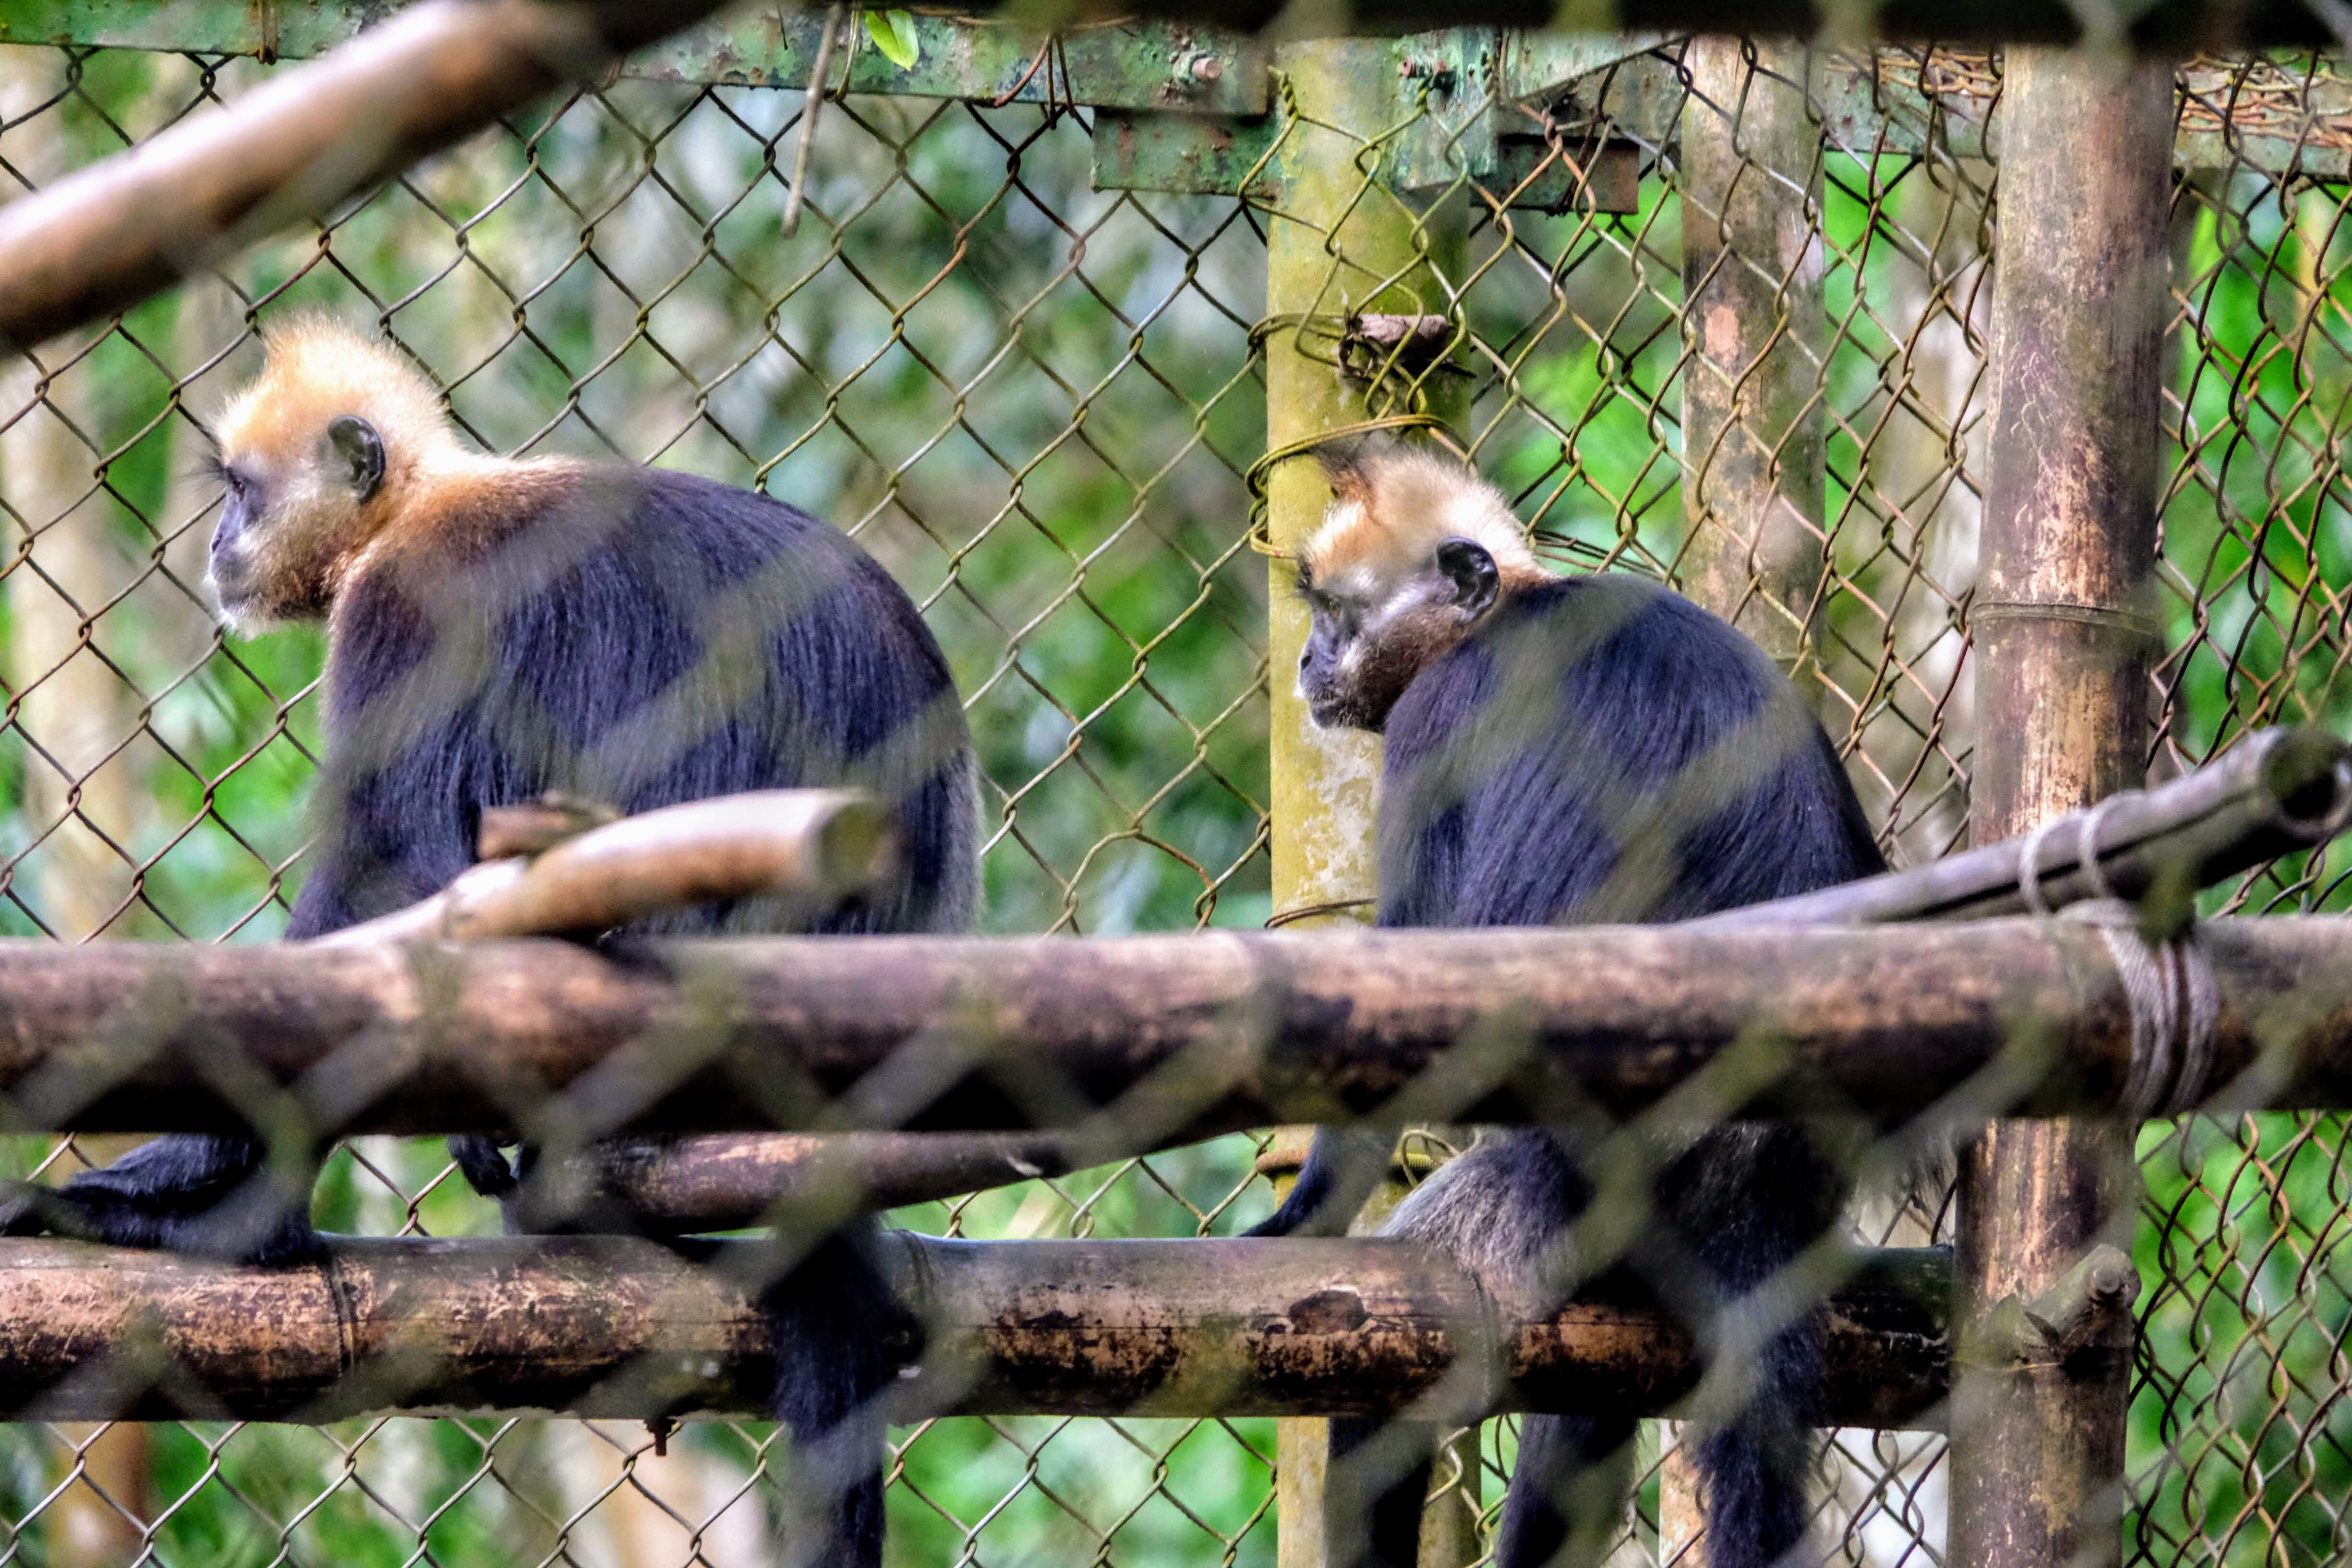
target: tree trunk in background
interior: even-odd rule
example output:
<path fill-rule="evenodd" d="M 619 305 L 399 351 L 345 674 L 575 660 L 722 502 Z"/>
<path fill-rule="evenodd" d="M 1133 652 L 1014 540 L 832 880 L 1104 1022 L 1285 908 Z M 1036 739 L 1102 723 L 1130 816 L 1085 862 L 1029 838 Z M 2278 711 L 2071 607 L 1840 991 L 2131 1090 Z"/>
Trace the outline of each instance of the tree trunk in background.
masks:
<path fill-rule="evenodd" d="M 1982 510 L 1981 496 L 1966 480 L 1985 480 L 1983 341 L 1990 329 L 1991 257 L 1977 246 L 1993 173 L 1990 163 L 1931 164 L 1911 179 L 1897 202 L 1898 220 L 1930 250 L 1924 268 L 1906 255 L 1892 269 L 1893 321 L 1904 350 L 1895 377 L 1916 412 L 1895 411 L 1865 454 L 1867 481 L 1911 564 L 1892 567 L 1913 580 L 1884 590 L 1898 607 L 1885 631 L 1895 658 L 1885 667 L 1893 700 L 1917 726 L 1921 738 L 1898 755 L 1872 751 L 1874 771 L 1905 790 L 1899 801 L 1874 791 L 1864 798 L 1891 837 L 1898 865 L 1923 865 L 1966 843 L 1966 784 L 1940 756 L 1967 757 L 1976 742 L 1974 685 L 1960 678 L 1968 646 L 1953 622 L 1953 603 L 1975 584 Z M 1908 737 L 1909 725 L 1879 726 L 1880 736 Z"/>
<path fill-rule="evenodd" d="M 120 618 L 92 629 L 89 621 L 143 568 L 118 541 L 110 500 L 96 484 L 104 411 L 89 395 L 94 374 L 86 361 L 44 388 L 41 366 L 23 360 L 0 368 L 0 494 L 14 515 L 1 514 L 0 587 L 5 589 L 9 635 L 0 680 L 14 709 L 14 733 L 0 730 L 0 761 L 22 769 L 12 831 L 0 835 L 0 878 L 59 941 L 129 934 L 135 872 L 130 858 L 147 793 L 125 742 L 141 726 L 138 694 L 84 641 L 100 645 Z M 62 1475 L 73 1478 L 45 1511 L 52 1561 L 98 1568 L 135 1561 L 146 1544 L 142 1522 L 153 1516 L 148 1435 L 138 1424 L 60 1424 L 57 1432 L 72 1448 Z M 0 118 L 23 115 L 59 89 L 58 58 L 47 51 L 0 50 Z M 55 108 L 11 124 L 0 153 L 20 168 L 57 172 L 74 161 Z M 136 1139 L 87 1139 L 80 1152 L 96 1163 L 112 1158 Z M 79 1167 L 70 1155 L 58 1163 L 60 1177 Z M 40 841 L 11 868 L 4 858 Z"/>
<path fill-rule="evenodd" d="M 23 767 L 17 831 L 32 847 L 16 868 L 16 894 L 58 940 L 77 942 L 120 931 L 133 889 L 132 846 L 144 791 L 124 742 L 140 729 L 138 695 L 97 651 L 120 623 L 114 617 L 89 622 L 145 565 L 129 560 L 112 528 L 112 502 L 94 482 L 100 457 L 76 430 L 94 435 L 98 413 L 85 400 L 89 373 L 86 363 L 42 391 L 37 370 L 19 364 L 0 380 L 0 419 L 30 408 L 0 436 L 0 485 L 13 509 L 5 583 L 10 625 L 5 682 L 16 703 L 14 749 Z"/>
<path fill-rule="evenodd" d="M 1814 654 L 1815 621 L 1828 589 L 1824 544 L 1826 316 L 1823 305 L 1823 254 L 1816 229 L 1821 194 L 1821 131 L 1808 95 L 1812 55 L 1806 46 L 1707 36 L 1687 46 L 1691 96 L 1684 110 L 1680 180 L 1686 360 L 1683 370 L 1684 507 L 1688 529 L 1679 568 L 1685 593 L 1747 634 L 1798 679 L 1809 703 L 1821 694 L 1807 675 Z"/>
<path fill-rule="evenodd" d="M 1822 187 L 1822 132 L 1811 101 L 1811 51 L 1806 45 L 1711 36 L 1692 39 L 1684 54 L 1691 91 L 1682 112 L 1681 221 L 1686 358 L 1682 372 L 1684 450 L 1682 492 L 1687 531 L 1678 567 L 1684 593 L 1748 636 L 1791 676 L 1809 709 L 1822 708 L 1817 623 L 1830 586 L 1825 544 L 1826 347 L 1822 250 L 1816 230 Z M 1703 1489 L 1676 1422 L 1661 1437 L 1661 1560 L 1705 1568 Z"/>

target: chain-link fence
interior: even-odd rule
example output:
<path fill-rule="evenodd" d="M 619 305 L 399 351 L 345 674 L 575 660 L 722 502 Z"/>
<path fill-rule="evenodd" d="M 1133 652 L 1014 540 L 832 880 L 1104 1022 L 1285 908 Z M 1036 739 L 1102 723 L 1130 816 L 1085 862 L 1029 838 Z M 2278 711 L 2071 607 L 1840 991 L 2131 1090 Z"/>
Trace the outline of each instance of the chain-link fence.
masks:
<path fill-rule="evenodd" d="M 1375 130 L 1334 124 L 1278 71 L 1266 130 L 1218 128 L 1220 169 L 1188 181 L 1117 163 L 1115 121 L 1049 53 L 1043 104 L 849 95 L 825 105 L 810 144 L 797 227 L 782 228 L 808 102 L 797 90 L 622 79 L 561 96 L 97 331 L 50 343 L 0 373 L 5 726 L 0 729 L 0 935 L 206 942 L 276 936 L 306 869 L 302 798 L 322 751 L 320 634 L 225 637 L 199 584 L 221 495 L 197 427 L 259 363 L 259 332 L 298 308 L 323 308 L 397 344 L 440 384 L 465 438 L 493 453 L 613 455 L 758 488 L 837 523 L 908 588 L 947 654 L 980 756 L 985 931 L 1098 933 L 1258 926 L 1279 917 L 1272 878 L 1265 490 L 1291 453 L 1269 442 L 1269 355 L 1303 358 L 1390 424 L 1434 426 L 1506 490 L 1553 563 L 1665 577 L 1735 621 L 1799 676 L 1895 865 L 1921 865 L 1964 845 L 1977 733 L 1969 623 L 1986 478 L 2000 59 L 1930 49 L 1854 57 L 1721 42 L 1625 43 L 1557 63 L 1407 40 L 1392 51 L 1394 115 Z M 2273 723 L 2344 728 L 2347 542 L 2337 429 L 2352 390 L 2352 98 L 2330 62 L 2303 58 L 2182 70 L 2168 347 L 2154 730 L 2136 742 L 2159 781 Z M 381 1417 L 327 1425 L 26 1423 L 0 1430 L 0 1516 L 25 1561 L 766 1563 L 770 1426 L 693 1421 L 660 1446 L 634 1421 Z M 2139 1329 L 2126 1466 L 2129 1562 L 2320 1562 L 2345 1547 L 2341 1118 L 2260 1111 L 2149 1123 L 2140 1136 Z M 893 1430 L 887 1505 L 895 1562 L 1273 1563 L 1275 1422 L 1023 1415 L 946 1419 Z M 0 179 L 27 191 L 222 106 L 281 68 L 226 56 L 92 47 L 0 48 Z M 1007 1238 L 1229 1236 L 1268 1211 L 1259 1138 L 1239 1136 L 902 1211 L 893 1222 L 940 1236 Z M 1939 1436 L 1841 1428 L 1823 1436 L 1819 1540 L 1841 1562 L 1941 1561 L 1948 1463 Z M 323 1229 L 389 1236 L 485 1236 L 499 1225 L 433 1142 L 363 1136 L 331 1160 L 316 1212 Z M 1650 1426 L 1622 1553 L 1664 1563 L 1688 1551 L 1696 1515 L 1671 1429 Z M 2210 913 L 2338 909 L 2342 853 L 2275 861 L 2209 900 Z M 1442 1479 L 1490 1548 L 1517 1424 L 1486 1423 L 1480 1475 Z M 1874 1247 L 1949 1239 L 1935 1193 L 1864 1202 L 1853 1224 Z M 1290 223 L 1328 240 L 1304 305 L 1269 306 L 1268 236 Z M 1291 209 L 1278 169 L 1316 136 L 1348 218 Z M 122 1147 L 91 1137 L 26 1145 L 20 1169 L 56 1180 Z M 1385 205 L 1392 254 L 1354 253 L 1349 224 Z"/>

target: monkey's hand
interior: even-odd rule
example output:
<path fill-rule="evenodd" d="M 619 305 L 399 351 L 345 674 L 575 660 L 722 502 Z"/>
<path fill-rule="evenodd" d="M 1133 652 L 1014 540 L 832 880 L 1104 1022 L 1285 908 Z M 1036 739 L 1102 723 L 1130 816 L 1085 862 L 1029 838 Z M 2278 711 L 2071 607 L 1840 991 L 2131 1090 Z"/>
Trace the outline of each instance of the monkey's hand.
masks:
<path fill-rule="evenodd" d="M 1394 1131 L 1318 1126 L 1290 1192 L 1273 1215 L 1244 1234 L 1255 1237 L 1293 1236 L 1334 1237 L 1346 1235 L 1353 1219 L 1387 1178 L 1397 1140 Z"/>
<path fill-rule="evenodd" d="M 504 1201 L 517 1193 L 519 1175 L 504 1152 L 504 1144 L 493 1135 L 478 1134 L 455 1134 L 446 1139 L 446 1149 L 473 1190 L 480 1195 Z"/>

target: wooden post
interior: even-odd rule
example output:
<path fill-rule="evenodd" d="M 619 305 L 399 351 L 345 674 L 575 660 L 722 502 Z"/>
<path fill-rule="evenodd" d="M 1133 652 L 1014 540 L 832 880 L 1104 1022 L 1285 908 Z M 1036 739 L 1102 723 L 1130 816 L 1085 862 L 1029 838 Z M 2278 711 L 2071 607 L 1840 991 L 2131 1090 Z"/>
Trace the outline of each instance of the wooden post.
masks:
<path fill-rule="evenodd" d="M 1691 88 L 1682 113 L 1680 184 L 1686 361 L 1683 371 L 1684 506 L 1687 528 L 1677 574 L 1687 596 L 1741 629 L 1799 681 L 1809 703 L 1816 694 L 1812 624 L 1826 587 L 1823 260 L 1817 233 L 1822 163 L 1821 128 L 1808 92 L 1811 53 L 1807 44 L 1708 35 L 1691 40 L 1684 56 Z M 1704 1568 L 1703 1498 L 1687 1447 L 1662 1436 L 1660 1523 L 1662 1560 Z"/>
<path fill-rule="evenodd" d="M 1972 835 L 1986 843 L 2140 782 L 2149 728 L 2147 662 L 2157 630 L 2145 603 L 2154 560 L 2159 379 L 2173 108 L 2172 68 L 2016 47 L 2007 54 L 1993 327 L 1991 464 L 1973 621 L 1979 724 L 1972 806 Z M 1949 1560 L 1979 1568 L 2093 1568 L 2117 1561 L 2132 1321 L 2114 1311 L 2088 1344 L 2057 1364 L 2025 1364 L 1990 1346 L 1959 1359 L 1954 1397 Z M 1972 1325 L 2011 1296 L 2032 1301 L 2103 1241 L 2129 1249 L 2137 1187 L 2129 1126 L 2082 1119 L 1994 1122 L 1961 1158 L 1957 1293 Z"/>
<path fill-rule="evenodd" d="M 1276 55 L 1298 117 L 1285 127 L 1274 166 L 1281 195 L 1269 217 L 1267 314 L 1280 325 L 1265 339 L 1268 451 L 1282 454 L 1304 441 L 1377 415 L 1458 412 L 1431 406 L 1433 398 L 1460 398 L 1454 376 L 1392 374 L 1371 385 L 1340 370 L 1340 337 L 1350 317 L 1370 313 L 1422 319 L 1448 313 L 1440 269 L 1459 279 L 1465 224 L 1461 195 L 1429 204 L 1392 186 L 1392 163 L 1368 168 L 1367 147 L 1399 118 L 1398 61 L 1387 40 L 1322 38 L 1286 43 Z M 1320 523 L 1329 494 L 1317 463 L 1301 456 L 1277 458 L 1266 477 L 1269 601 L 1273 899 L 1277 918 L 1302 924 L 1370 919 L 1377 882 L 1372 849 L 1374 795 L 1381 758 L 1376 736 L 1316 729 L 1296 690 L 1295 674 L 1309 621 L 1286 558 Z M 1280 1568 L 1322 1568 L 1321 1494 L 1328 1452 L 1328 1421 L 1300 1418 L 1277 1426 L 1277 1551 Z"/>

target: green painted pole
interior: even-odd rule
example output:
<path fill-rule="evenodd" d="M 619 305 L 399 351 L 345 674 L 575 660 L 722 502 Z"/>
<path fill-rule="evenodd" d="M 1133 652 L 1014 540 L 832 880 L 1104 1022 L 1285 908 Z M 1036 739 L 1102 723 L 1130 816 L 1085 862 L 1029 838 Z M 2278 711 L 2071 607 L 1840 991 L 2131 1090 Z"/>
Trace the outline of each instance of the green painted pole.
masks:
<path fill-rule="evenodd" d="M 1465 411 L 1455 376 L 1374 363 L 1375 379 L 1343 369 L 1342 339 L 1349 317 L 1368 312 L 1423 317 L 1451 315 L 1445 279 L 1461 278 L 1466 196 L 1397 191 L 1387 183 L 1393 144 L 1381 140 L 1416 110 L 1402 87 L 1395 46 L 1384 39 L 1316 39 L 1280 46 L 1276 59 L 1286 119 L 1270 166 L 1279 195 L 1269 218 L 1266 360 L 1269 470 L 1265 481 L 1269 574 L 1273 898 L 1277 920 L 1301 925 L 1370 920 L 1376 885 L 1371 834 L 1381 754 L 1376 736 L 1316 729 L 1296 690 L 1295 673 L 1308 626 L 1288 557 L 1320 523 L 1330 497 L 1318 466 L 1300 448 L 1318 436 L 1383 416 L 1421 413 L 1454 422 Z M 1323 1568 L 1322 1490 L 1328 1453 L 1328 1421 L 1299 1418 L 1277 1424 L 1277 1546 L 1279 1568 Z M 1424 1541 L 1423 1564 L 1454 1568 L 1478 1555 L 1469 1509 L 1431 1509 L 1441 1541 Z"/>

